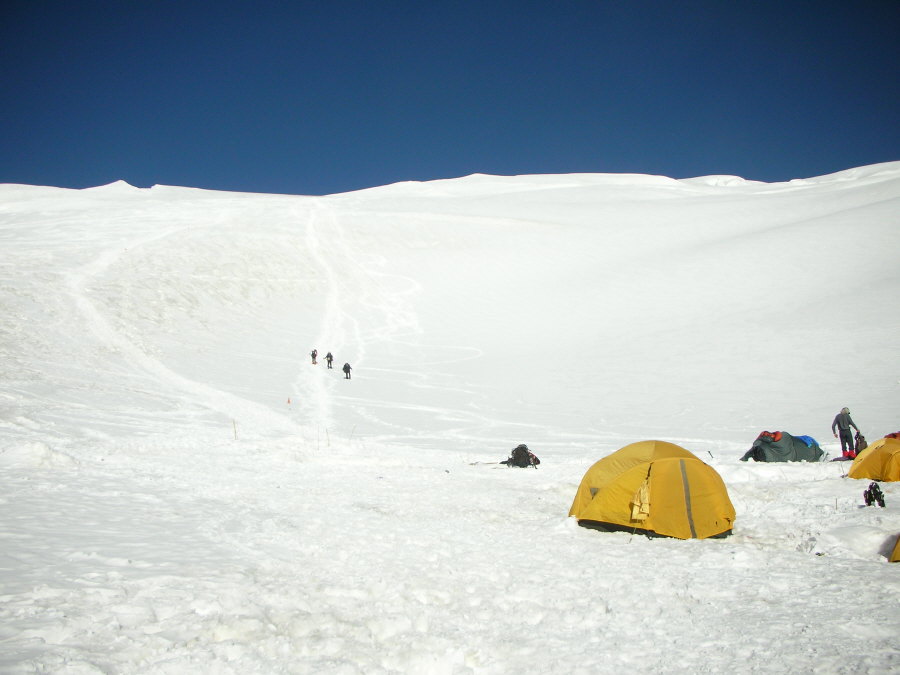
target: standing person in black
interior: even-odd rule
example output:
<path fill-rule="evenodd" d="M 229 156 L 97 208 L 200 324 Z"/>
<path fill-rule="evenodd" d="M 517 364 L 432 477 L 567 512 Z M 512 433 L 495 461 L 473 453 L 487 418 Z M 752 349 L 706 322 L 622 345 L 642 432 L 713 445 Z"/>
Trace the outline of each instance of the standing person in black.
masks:
<path fill-rule="evenodd" d="M 343 367 L 343 371 L 345 374 L 345 379 L 351 379 L 351 377 L 350 373 L 352 369 L 349 363 L 345 363 Z"/>
<path fill-rule="evenodd" d="M 312 364 L 317 364 L 317 349 L 313 349 L 310 354 L 312 360 Z"/>
<path fill-rule="evenodd" d="M 326 355 L 327 369 L 332 369 L 333 356 L 331 352 L 329 351 Z"/>
<path fill-rule="evenodd" d="M 855 456 L 855 449 L 853 438 L 850 429 L 852 426 L 859 433 L 859 429 L 852 419 L 848 408 L 844 407 L 836 416 L 832 424 L 832 428 L 835 438 L 839 438 L 837 431 L 839 431 L 842 450 L 842 456 L 851 458 Z"/>

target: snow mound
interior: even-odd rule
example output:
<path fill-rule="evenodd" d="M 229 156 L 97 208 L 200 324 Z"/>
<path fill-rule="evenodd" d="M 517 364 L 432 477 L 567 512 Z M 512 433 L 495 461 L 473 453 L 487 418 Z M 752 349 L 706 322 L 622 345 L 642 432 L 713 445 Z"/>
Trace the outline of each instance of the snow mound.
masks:
<path fill-rule="evenodd" d="M 19 444 L 0 450 L 0 466 L 24 468 L 65 468 L 77 466 L 77 460 L 67 454 L 53 450 L 45 443 L 37 441 Z"/>
<path fill-rule="evenodd" d="M 729 175 L 710 175 L 684 179 L 679 182 L 689 185 L 701 185 L 717 187 L 730 187 L 752 185 L 760 185 L 764 183 L 750 180 L 737 176 Z"/>
<path fill-rule="evenodd" d="M 89 194 L 97 194 L 105 196 L 123 196 L 133 194 L 137 194 L 148 191 L 147 189 L 134 186 L 125 181 L 120 179 L 108 184 L 85 188 L 79 191 Z"/>
<path fill-rule="evenodd" d="M 498 175 L 476 173 L 467 176 L 427 181 L 404 181 L 343 194 L 361 196 L 389 196 L 393 198 L 405 195 L 419 197 L 495 196 L 512 193 L 527 193 L 540 191 L 598 187 L 670 187 L 677 186 L 679 181 L 663 176 L 636 174 L 577 173 L 567 174 Z"/>
<path fill-rule="evenodd" d="M 833 555 L 846 556 L 850 554 L 861 559 L 878 560 L 882 561 L 889 556 L 896 541 L 896 535 L 886 535 L 882 528 L 859 525 L 833 528 L 826 531 L 819 536 L 814 548 L 815 553 L 821 555 Z"/>

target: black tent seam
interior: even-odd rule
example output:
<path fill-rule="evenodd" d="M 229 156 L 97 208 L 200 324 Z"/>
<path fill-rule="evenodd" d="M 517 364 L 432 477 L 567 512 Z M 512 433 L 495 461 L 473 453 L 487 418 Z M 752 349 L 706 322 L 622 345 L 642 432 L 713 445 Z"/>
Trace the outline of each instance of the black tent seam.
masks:
<path fill-rule="evenodd" d="M 687 516 L 692 538 L 696 538 L 697 537 L 693 518 L 689 483 L 686 471 L 685 459 L 681 459 L 680 462 L 684 491 Z"/>

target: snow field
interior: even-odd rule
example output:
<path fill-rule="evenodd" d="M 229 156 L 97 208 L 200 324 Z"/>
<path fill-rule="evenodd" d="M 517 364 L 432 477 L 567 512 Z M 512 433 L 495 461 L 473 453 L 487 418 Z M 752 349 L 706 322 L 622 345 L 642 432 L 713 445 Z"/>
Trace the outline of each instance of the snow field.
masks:
<path fill-rule="evenodd" d="M 322 198 L 232 194 L 163 187 L 141 190 L 122 184 L 81 191 L 0 185 L 0 382 L 0 673 L 230 673 L 785 672 L 890 672 L 900 667 L 897 566 L 885 562 L 900 527 L 897 484 L 883 483 L 887 509 L 863 507 L 864 482 L 846 479 L 847 463 L 760 465 L 737 461 L 762 429 L 813 435 L 833 457 L 840 452 L 828 429 L 835 412 L 847 404 L 870 441 L 897 429 L 896 320 L 899 168 L 889 164 L 772 186 L 724 176 L 683 181 L 647 176 L 487 176 L 396 186 Z M 651 437 L 678 443 L 720 471 L 738 514 L 732 538 L 686 542 L 588 531 L 565 517 L 579 481 L 592 462 L 628 443 Z M 544 461 L 537 471 L 492 465 L 522 441 Z M 348 383 L 338 369 L 346 360 L 355 368 Z M 323 364 L 328 350 L 336 354 L 335 371 Z"/>

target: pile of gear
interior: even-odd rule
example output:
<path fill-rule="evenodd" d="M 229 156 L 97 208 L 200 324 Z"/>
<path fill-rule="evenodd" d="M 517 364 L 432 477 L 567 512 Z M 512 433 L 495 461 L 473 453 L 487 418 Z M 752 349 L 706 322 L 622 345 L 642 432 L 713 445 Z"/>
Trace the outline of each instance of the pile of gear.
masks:
<path fill-rule="evenodd" d="M 531 452 L 525 444 L 521 444 L 512 450 L 510 457 L 506 460 L 498 463 L 505 464 L 509 467 L 518 467 L 523 468 L 532 467 L 536 468 L 541 463 L 539 458 Z"/>
<path fill-rule="evenodd" d="M 871 506 L 877 503 L 881 508 L 885 508 L 885 503 L 884 496 L 877 482 L 871 482 L 867 489 L 863 493 L 866 506 Z"/>

